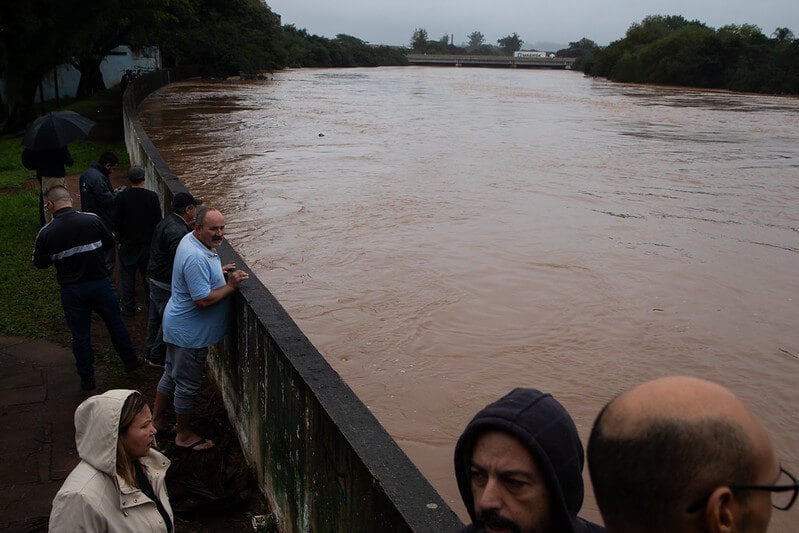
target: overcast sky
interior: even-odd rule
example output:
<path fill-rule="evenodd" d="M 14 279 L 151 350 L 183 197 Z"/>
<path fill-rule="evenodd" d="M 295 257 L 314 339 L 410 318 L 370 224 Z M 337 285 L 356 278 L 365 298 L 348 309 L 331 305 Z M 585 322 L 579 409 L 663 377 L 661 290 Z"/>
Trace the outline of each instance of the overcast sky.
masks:
<path fill-rule="evenodd" d="M 342 32 L 374 44 L 408 45 L 415 28 L 424 28 L 428 33 L 428 38 L 437 40 L 445 34 L 454 34 L 454 44 L 466 43 L 469 32 L 480 31 L 485 35 L 487 44 L 496 44 L 496 40 L 516 32 L 527 45 L 539 42 L 567 43 L 587 36 L 602 46 L 623 37 L 628 27 L 649 15 L 681 15 L 690 20 L 699 20 L 714 28 L 729 24 L 756 24 L 769 37 L 776 27 L 789 27 L 799 38 L 799 0 L 557 0 L 553 1 L 511 0 L 266 0 L 272 11 L 282 16 L 282 24 L 291 24 L 310 33 L 330 38 Z"/>

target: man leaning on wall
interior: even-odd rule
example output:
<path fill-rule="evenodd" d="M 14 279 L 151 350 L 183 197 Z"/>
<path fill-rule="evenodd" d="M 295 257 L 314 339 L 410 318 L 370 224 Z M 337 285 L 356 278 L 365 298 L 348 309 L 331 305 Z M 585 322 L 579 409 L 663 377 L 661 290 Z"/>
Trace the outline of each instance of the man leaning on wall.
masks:
<path fill-rule="evenodd" d="M 164 419 L 164 414 L 171 400 L 176 414 L 175 439 L 176 446 L 198 451 L 213 448 L 214 442 L 195 433 L 191 425 L 195 398 L 201 387 L 204 368 L 210 346 L 222 340 L 227 334 L 230 297 L 249 276 L 245 271 L 235 269 L 235 264 L 223 265 L 216 251 L 224 237 L 225 219 L 221 212 L 210 207 L 201 207 L 198 211 L 193 230 L 182 238 L 175 255 L 171 288 L 172 294 L 166 306 L 163 319 L 163 337 L 166 344 L 166 356 L 164 372 L 157 386 L 153 416 L 154 424 L 161 435 L 171 434 L 170 428 Z"/>

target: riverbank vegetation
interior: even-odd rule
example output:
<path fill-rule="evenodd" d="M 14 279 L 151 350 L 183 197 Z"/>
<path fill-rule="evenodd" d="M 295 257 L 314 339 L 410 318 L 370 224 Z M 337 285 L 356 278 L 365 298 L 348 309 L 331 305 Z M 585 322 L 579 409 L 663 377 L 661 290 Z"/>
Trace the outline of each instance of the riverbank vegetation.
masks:
<path fill-rule="evenodd" d="M 524 42 L 516 32 L 497 40 L 497 45 L 486 43 L 484 33 L 477 31 L 471 32 L 467 37 L 468 41 L 465 45 L 459 46 L 454 44 L 454 35 L 446 34 L 437 40 L 431 40 L 426 29 L 422 28 L 416 28 L 411 36 L 410 45 L 410 53 L 420 54 L 483 55 L 511 56 L 516 51 L 520 50 Z"/>
<path fill-rule="evenodd" d="M 594 76 L 601 76 L 613 81 L 673 85 L 775 94 L 799 94 L 799 41 L 789 28 L 777 28 L 767 37 L 758 26 L 749 24 L 724 26 L 714 29 L 699 21 L 689 21 L 681 16 L 654 15 L 630 26 L 624 37 L 602 48 L 587 37 L 570 43 L 568 47 L 554 52 L 557 57 L 575 58 L 573 68 Z M 414 53 L 470 55 L 509 55 L 522 48 L 523 42 L 516 33 L 497 40 L 497 45 L 486 44 L 484 35 L 479 30 L 469 34 L 467 43 L 461 46 L 454 45 L 452 36 L 446 35 L 437 40 L 430 40 L 425 28 L 417 28 L 411 36 L 410 49 Z"/>
<path fill-rule="evenodd" d="M 128 2 L 121 0 L 96 0 L 92 2 L 52 2 L 48 0 L 28 0 L 24 2 L 0 2 L 0 77 L 4 82 L 4 99 L 0 99 L 0 123 L 3 133 L 21 132 L 37 113 L 34 104 L 40 81 L 58 65 L 69 64 L 81 73 L 77 99 L 84 99 L 107 89 L 100 70 L 101 61 L 118 45 L 126 44 L 135 50 L 154 45 L 159 47 L 164 68 L 189 67 L 207 77 L 257 77 L 263 72 L 290 67 L 333 67 L 395 65 L 407 64 L 400 48 L 372 45 L 345 34 L 330 39 L 309 34 L 292 26 L 281 26 L 280 16 L 260 0 L 150 0 L 146 2 Z"/>
<path fill-rule="evenodd" d="M 414 30 L 408 47 L 374 46 L 353 36 L 340 34 L 333 38 L 321 37 L 290 25 L 281 26 L 280 16 L 260 0 L 180 0 L 151 0 L 144 3 L 119 0 L 97 0 L 93 2 L 52 2 L 45 0 L 0 3 L 0 73 L 5 89 L 0 105 L 0 122 L 4 133 L 21 131 L 37 115 L 34 103 L 40 81 L 58 65 L 69 64 L 81 73 L 78 100 L 107 89 L 99 68 L 102 61 L 118 44 L 127 44 L 135 50 L 154 45 L 159 47 L 164 67 L 191 67 L 207 77 L 258 77 L 262 72 L 291 67 L 333 67 L 405 65 L 405 52 L 445 54 L 510 55 L 525 43 L 516 32 L 487 45 L 481 31 L 469 33 L 467 44 L 456 46 L 454 34 L 431 40 L 423 27 Z M 569 43 L 569 47 L 555 52 L 556 56 L 576 58 L 575 69 L 616 81 L 667 84 L 784 94 L 799 94 L 799 42 L 789 28 L 777 28 L 768 38 L 757 25 L 727 25 L 716 30 L 698 21 L 689 21 L 680 16 L 655 15 L 631 25 L 624 37 L 603 48 L 586 38 Z"/>
<path fill-rule="evenodd" d="M 291 25 L 287 25 L 282 27 L 282 44 L 285 50 L 285 56 L 284 65 L 290 67 L 343 67 L 366 66 L 392 66 L 407 65 L 407 60 L 404 52 L 401 48 L 386 46 L 373 46 L 355 37 L 339 33 L 334 39 L 330 39 L 310 34 L 304 29 L 298 29 Z"/>
<path fill-rule="evenodd" d="M 680 16 L 651 16 L 630 26 L 624 37 L 603 48 L 597 47 L 581 67 L 588 74 L 604 77 L 613 81 L 687 86 L 775 94 L 799 94 L 799 42 L 789 28 L 777 28 L 768 38 L 757 25 L 728 25 L 714 29 L 698 21 L 689 21 Z"/>

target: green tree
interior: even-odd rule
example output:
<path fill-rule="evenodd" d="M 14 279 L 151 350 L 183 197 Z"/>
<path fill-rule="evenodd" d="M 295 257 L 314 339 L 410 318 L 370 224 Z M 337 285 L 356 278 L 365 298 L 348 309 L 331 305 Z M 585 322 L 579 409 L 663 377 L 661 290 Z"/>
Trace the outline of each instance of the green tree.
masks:
<path fill-rule="evenodd" d="M 71 52 L 70 63 L 82 74 L 77 91 L 77 98 L 87 97 L 107 88 L 100 70 L 100 65 L 109 52 L 121 44 L 142 45 L 155 44 L 158 40 L 158 31 L 167 17 L 166 10 L 169 4 L 168 0 L 149 0 L 145 2 L 131 2 L 123 0 L 96 0 L 92 2 L 67 2 L 73 4 L 70 10 L 68 19 L 61 21 L 62 25 L 71 30 L 66 39 L 67 45 Z"/>
<path fill-rule="evenodd" d="M 723 58 L 724 54 L 720 41 L 714 30 L 704 26 L 688 25 L 671 33 L 661 40 L 651 43 L 640 50 L 641 64 L 636 81 L 648 83 L 679 85 L 699 87 L 718 87 L 723 84 L 725 67 Z"/>
<path fill-rule="evenodd" d="M 427 31 L 423 28 L 418 28 L 414 30 L 411 41 L 411 49 L 415 51 L 421 51 L 425 49 L 428 39 L 428 35 Z"/>
<path fill-rule="evenodd" d="M 700 23 L 687 21 L 684 17 L 676 15 L 667 16 L 659 15 L 652 15 L 644 18 L 641 23 L 635 23 L 630 26 L 626 33 L 626 40 L 631 44 L 646 44 L 657 40 L 663 38 L 672 32 L 680 29 L 690 24 L 700 24 Z"/>
<path fill-rule="evenodd" d="M 189 5 L 181 7 L 181 12 L 177 14 L 179 31 L 174 30 L 167 47 L 167 54 L 176 66 L 192 65 L 200 67 L 202 74 L 226 76 L 243 74 L 248 77 L 256 76 L 260 71 L 279 68 L 285 63 L 286 53 L 282 45 L 282 32 L 278 17 L 261 0 L 190 0 Z"/>
<path fill-rule="evenodd" d="M 772 38 L 776 39 L 780 43 L 790 42 L 794 40 L 794 34 L 789 28 L 785 27 L 778 27 L 772 34 Z"/>
<path fill-rule="evenodd" d="M 34 116 L 33 104 L 37 87 L 41 79 L 59 65 L 69 62 L 81 72 L 77 97 L 88 95 L 106 87 L 98 66 L 110 50 L 121 44 L 141 45 L 157 43 L 157 30 L 165 6 L 181 0 L 150 0 L 146 2 L 124 2 L 120 0 L 99 0 L 95 2 L 30 0 L 25 2 L 3 2 L 0 12 L 0 71 L 5 79 L 8 109 L 5 131 L 18 131 Z"/>
<path fill-rule="evenodd" d="M 467 48 L 471 51 L 480 47 L 485 43 L 485 38 L 484 34 L 478 31 L 474 31 L 467 36 L 468 42 Z"/>
<path fill-rule="evenodd" d="M 625 38 L 593 51 L 593 62 L 585 70 L 616 81 L 665 84 L 784 94 L 799 94 L 799 41 L 793 39 L 791 30 L 778 28 L 769 40 L 757 25 L 747 24 L 722 26 L 717 31 L 697 21 L 688 22 L 681 18 L 656 16 L 646 18 L 639 24 L 631 25 Z"/>
<path fill-rule="evenodd" d="M 554 54 L 558 57 L 564 57 L 575 58 L 574 69 L 590 73 L 593 62 L 593 53 L 600 48 L 594 41 L 584 37 L 580 40 L 575 42 L 570 42 L 568 48 L 559 50 Z"/>
<path fill-rule="evenodd" d="M 294 25 L 284 25 L 282 31 L 282 47 L 285 51 L 285 65 L 289 67 L 296 68 L 306 66 L 325 67 L 329 67 L 333 66 L 333 60 L 326 45 L 326 39 L 313 35 L 309 35 L 305 29 L 298 30 Z"/>
<path fill-rule="evenodd" d="M 514 32 L 513 34 L 497 40 L 498 44 L 505 54 L 506 55 L 513 55 L 514 52 L 520 50 L 523 43 L 518 34 Z"/>
<path fill-rule="evenodd" d="M 27 0 L 23 2 L 0 2 L 0 74 L 5 80 L 6 108 L 5 131 L 18 131 L 33 117 L 35 93 L 40 80 L 57 65 L 69 62 L 81 72 L 78 97 L 89 95 L 106 87 L 99 68 L 109 51 L 121 44 L 127 44 L 135 49 L 147 45 L 159 45 L 165 66 L 198 65 L 209 75 L 256 74 L 260 71 L 281 68 L 285 63 L 287 53 L 281 45 L 282 35 L 278 17 L 260 0 L 149 0 L 129 2 L 121 0 L 98 0 L 91 2 L 72 0 Z"/>
<path fill-rule="evenodd" d="M 334 40 L 314 35 L 309 35 L 305 29 L 298 30 L 292 25 L 283 26 L 283 39 L 282 44 L 287 54 L 287 65 L 293 67 L 341 67 L 391 65 L 404 65 L 408 63 L 402 50 L 387 46 L 371 46 L 358 38 L 344 34 L 338 34 Z"/>
<path fill-rule="evenodd" d="M 52 2 L 45 0 L 28 0 L 24 2 L 0 2 L 0 75 L 4 80 L 5 101 L 3 114 L 6 119 L 3 134 L 22 130 L 36 115 L 34 107 L 35 95 L 41 79 L 56 66 L 66 61 L 69 57 L 69 49 L 61 43 L 64 35 L 59 21 L 66 17 L 71 6 L 63 2 Z"/>
<path fill-rule="evenodd" d="M 719 34 L 727 38 L 737 39 L 750 44 L 763 44 L 768 40 L 759 26 L 752 24 L 745 24 L 739 25 L 731 24 L 720 27 L 717 31 Z"/>

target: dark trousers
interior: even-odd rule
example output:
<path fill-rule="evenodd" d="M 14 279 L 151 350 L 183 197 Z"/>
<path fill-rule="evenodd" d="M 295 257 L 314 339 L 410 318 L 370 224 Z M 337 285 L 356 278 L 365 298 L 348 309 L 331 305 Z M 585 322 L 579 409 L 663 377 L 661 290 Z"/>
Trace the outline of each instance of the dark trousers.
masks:
<path fill-rule="evenodd" d="M 163 289 L 150 282 L 149 287 L 150 301 L 148 309 L 148 315 L 146 341 L 147 358 L 153 360 L 163 360 L 166 353 L 166 347 L 163 340 L 163 331 L 162 320 L 165 307 L 171 295 L 171 291 Z"/>
<path fill-rule="evenodd" d="M 149 290 L 147 276 L 147 267 L 149 259 L 149 245 L 139 245 L 122 243 L 119 248 L 118 257 L 120 268 L 121 298 L 122 308 L 127 311 L 135 311 L 136 307 L 135 300 L 135 285 L 137 272 L 139 273 L 144 287 L 144 303 L 147 307 L 149 299 Z"/>
<path fill-rule="evenodd" d="M 94 281 L 61 285 L 60 289 L 62 305 L 68 326 L 72 334 L 72 347 L 78 374 L 83 377 L 93 376 L 95 356 L 91 343 L 91 317 L 93 310 L 102 318 L 110 334 L 113 346 L 126 366 L 133 366 L 136 362 L 136 351 L 121 315 L 118 300 L 108 277 Z"/>

